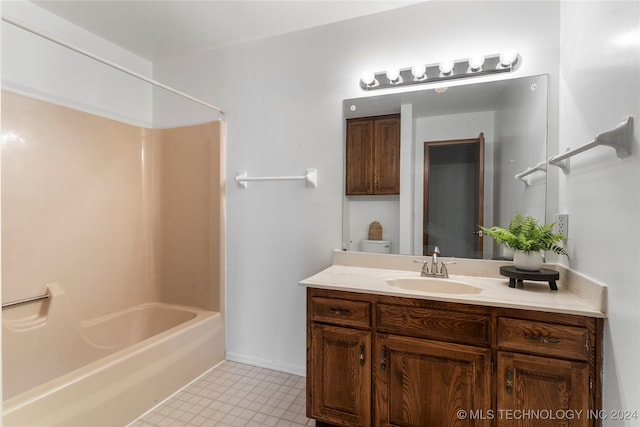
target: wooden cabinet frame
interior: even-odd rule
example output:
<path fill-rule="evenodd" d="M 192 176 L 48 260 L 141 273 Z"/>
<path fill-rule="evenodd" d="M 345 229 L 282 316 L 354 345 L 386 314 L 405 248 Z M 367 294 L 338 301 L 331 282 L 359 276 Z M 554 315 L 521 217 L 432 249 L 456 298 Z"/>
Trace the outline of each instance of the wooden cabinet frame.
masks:
<path fill-rule="evenodd" d="M 317 426 L 422 426 L 427 422 L 430 427 L 470 426 L 495 427 L 509 426 L 594 427 L 598 425 L 596 419 L 559 420 L 509 419 L 504 415 L 514 410 L 537 409 L 544 410 L 565 409 L 598 411 L 602 408 L 601 384 L 603 319 L 574 315 L 434 301 L 430 300 L 307 288 L 307 416 L 318 420 Z M 340 394 L 348 396 L 347 403 L 330 402 L 329 406 L 346 408 L 344 416 L 322 408 L 316 401 L 335 386 L 339 388 L 333 398 L 341 400 Z M 327 330 L 342 348 L 338 351 L 320 351 L 318 341 L 327 337 Z M 430 392 L 441 389 L 450 396 L 439 403 L 425 402 Z M 353 402 L 360 400 L 366 409 L 367 395 L 370 408 L 359 414 Z M 346 365 L 332 371 L 331 364 L 342 359 Z M 462 419 L 455 412 L 456 408 L 467 411 L 467 419 Z M 364 351 L 364 361 L 360 362 L 361 347 Z M 420 387 L 430 380 L 431 386 Z M 468 417 L 475 410 L 473 419 Z"/>
<path fill-rule="evenodd" d="M 346 129 L 346 164 L 345 195 L 388 195 L 399 194 L 400 188 L 400 115 L 390 115 L 386 116 L 370 117 L 347 120 Z"/>
<path fill-rule="evenodd" d="M 320 379 L 313 382 L 310 416 L 314 418 L 318 417 L 330 422 L 337 423 L 345 422 L 351 425 L 370 425 L 371 409 L 371 332 L 320 324 L 312 326 L 311 359 L 312 378 Z"/>

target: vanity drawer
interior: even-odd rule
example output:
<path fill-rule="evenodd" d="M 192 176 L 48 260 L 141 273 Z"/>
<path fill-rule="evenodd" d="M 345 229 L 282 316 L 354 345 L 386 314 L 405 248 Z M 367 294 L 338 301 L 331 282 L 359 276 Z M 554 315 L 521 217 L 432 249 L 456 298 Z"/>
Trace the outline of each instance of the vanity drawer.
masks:
<path fill-rule="evenodd" d="M 369 302 L 320 297 L 312 297 L 311 312 L 311 320 L 321 322 L 339 325 L 366 328 L 370 328 L 371 324 L 371 305 Z"/>
<path fill-rule="evenodd" d="M 588 329 L 584 328 L 533 321 L 507 318 L 498 318 L 497 343 L 500 349 L 525 352 L 535 354 L 552 356 L 583 360 L 589 360 L 591 353 L 591 347 Z"/>
<path fill-rule="evenodd" d="M 491 323 L 489 315 L 470 313 L 464 313 L 417 307 L 411 307 L 378 303 L 376 307 L 376 326 L 378 331 L 393 334 L 466 344 L 488 346 L 490 345 L 490 327 Z"/>

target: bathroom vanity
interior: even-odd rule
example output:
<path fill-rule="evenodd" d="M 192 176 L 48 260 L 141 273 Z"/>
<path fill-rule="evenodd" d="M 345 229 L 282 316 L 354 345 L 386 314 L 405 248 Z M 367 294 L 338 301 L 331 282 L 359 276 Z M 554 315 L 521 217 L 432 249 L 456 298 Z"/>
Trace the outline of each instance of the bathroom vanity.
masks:
<path fill-rule="evenodd" d="M 450 279 L 432 280 L 420 278 L 412 257 L 370 254 L 336 255 L 333 266 L 301 282 L 307 289 L 307 416 L 316 419 L 319 425 L 356 426 L 511 426 L 515 425 L 594 426 L 600 424 L 594 415 L 601 406 L 601 367 L 604 288 L 563 270 L 558 291 L 551 291 L 545 284 L 525 283 L 523 288 L 510 289 L 506 278 L 492 277 L 491 271 L 498 272 L 500 263 L 483 261 L 458 261 L 460 270 L 480 275 L 452 275 Z M 573 286 L 584 285 L 580 290 L 562 282 L 562 277 L 575 277 Z"/>

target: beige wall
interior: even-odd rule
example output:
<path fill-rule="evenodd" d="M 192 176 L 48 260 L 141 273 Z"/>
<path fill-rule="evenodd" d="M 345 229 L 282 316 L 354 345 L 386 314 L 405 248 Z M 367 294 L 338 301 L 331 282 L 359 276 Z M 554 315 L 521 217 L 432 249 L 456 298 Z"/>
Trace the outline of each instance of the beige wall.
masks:
<path fill-rule="evenodd" d="M 153 138 L 156 172 L 159 220 L 158 249 L 156 254 L 159 291 L 162 301 L 220 310 L 219 288 L 216 284 L 220 275 L 220 238 L 219 234 L 220 214 L 220 133 L 219 121 L 202 125 L 154 131 Z"/>
<path fill-rule="evenodd" d="M 218 309 L 220 192 L 216 191 L 219 180 L 219 123 L 166 130 L 148 130 L 7 92 L 2 92 L 2 213 L 2 302 L 43 294 L 46 282 L 58 281 L 75 303 L 82 318 L 90 318 L 142 302 L 158 300 Z"/>

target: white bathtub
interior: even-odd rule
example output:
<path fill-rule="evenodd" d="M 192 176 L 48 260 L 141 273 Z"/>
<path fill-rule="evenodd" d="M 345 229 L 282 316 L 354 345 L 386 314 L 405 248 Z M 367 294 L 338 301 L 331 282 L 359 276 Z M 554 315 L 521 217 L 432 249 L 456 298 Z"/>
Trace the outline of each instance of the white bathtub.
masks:
<path fill-rule="evenodd" d="M 78 319 L 64 290 L 58 284 L 49 284 L 50 299 L 3 309 L 3 426 L 123 426 L 207 370 L 224 359 L 224 325 L 220 313 L 182 306 L 158 303 L 144 304 L 88 321 Z"/>

